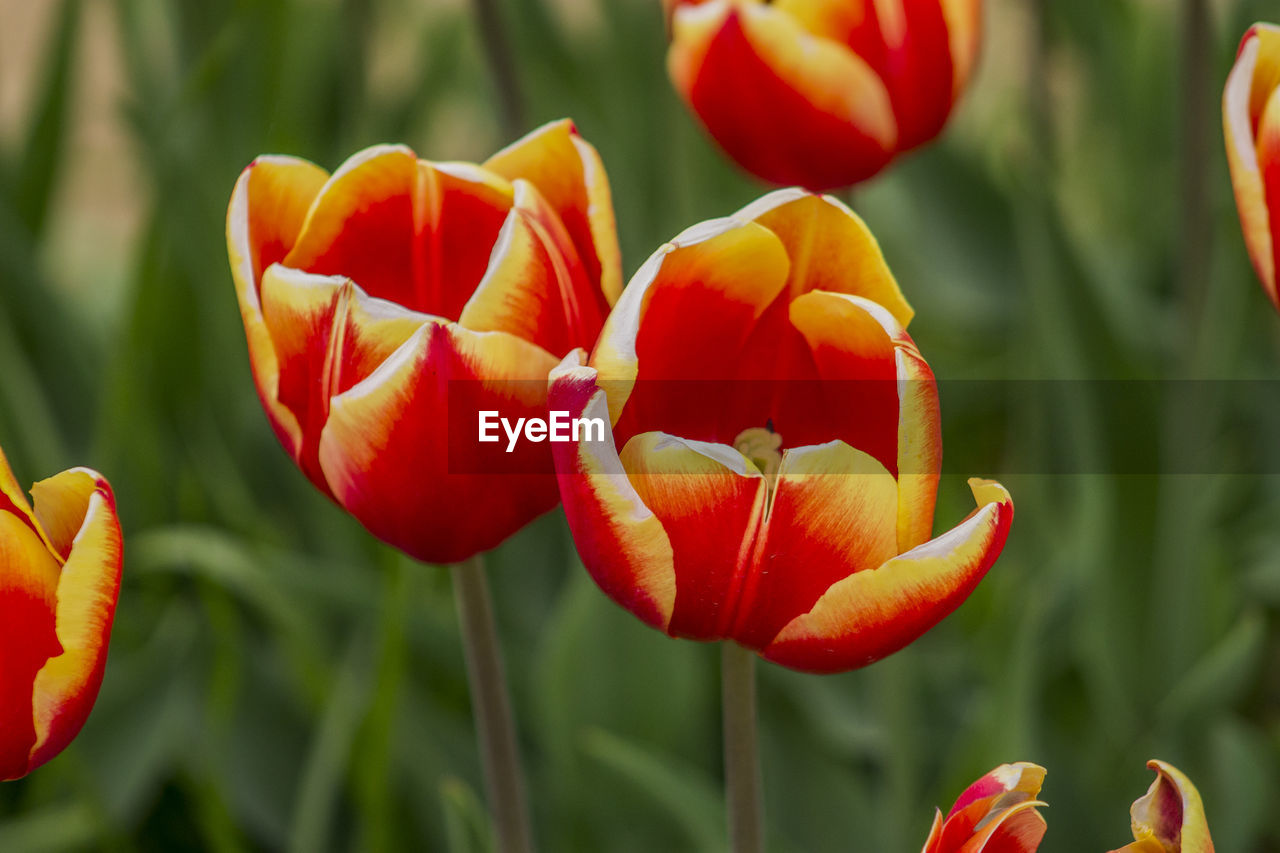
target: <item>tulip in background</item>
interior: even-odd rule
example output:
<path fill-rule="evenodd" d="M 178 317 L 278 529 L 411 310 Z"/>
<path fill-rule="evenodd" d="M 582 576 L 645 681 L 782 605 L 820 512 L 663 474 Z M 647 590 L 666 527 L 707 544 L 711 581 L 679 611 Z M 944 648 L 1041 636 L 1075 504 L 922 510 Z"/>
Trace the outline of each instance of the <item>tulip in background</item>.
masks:
<path fill-rule="evenodd" d="M 122 566 L 122 539 L 111 487 L 97 472 L 77 467 L 33 485 L 34 510 L 25 497 L 0 451 L 0 779 L 18 779 L 56 756 L 76 737 L 93 707 L 104 673 L 110 633 L 117 602 Z"/>
<path fill-rule="evenodd" d="M 1020 762 L 1000 766 L 983 776 L 961 794 L 945 818 L 938 812 L 922 853 L 1035 853 L 1048 827 L 1036 808 L 1044 805 L 1037 797 L 1046 775 L 1045 769 L 1035 764 Z"/>
<path fill-rule="evenodd" d="M 481 164 L 425 162 L 404 146 L 378 145 L 354 155 L 332 175 L 297 157 L 263 156 L 244 170 L 234 190 L 227 215 L 228 249 L 258 394 L 279 439 L 310 480 L 378 537 L 420 560 L 451 564 L 495 835 L 503 852 L 532 849 L 516 739 L 487 584 L 479 557 L 559 501 L 551 454 L 544 444 L 526 443 L 506 458 L 501 443 L 481 444 L 473 430 L 482 409 L 513 419 L 547 416 L 546 375 L 569 350 L 592 344 L 622 283 L 609 183 L 598 155 L 567 120 L 543 126 Z"/>
<path fill-rule="evenodd" d="M 1135 841 L 1111 853 L 1215 853 L 1200 795 L 1193 783 L 1175 767 L 1158 760 L 1152 760 L 1147 764 L 1157 775 L 1147 794 L 1134 802 L 1131 811 L 1132 830 Z"/>
<path fill-rule="evenodd" d="M 1236 61 L 1228 77 L 1223 98 L 1223 119 L 1227 156 L 1246 245 L 1255 269 L 1265 290 L 1276 307 L 1280 310 L 1280 291 L 1277 287 L 1278 251 L 1280 247 L 1280 26 L 1258 22 L 1248 31 L 1241 42 Z"/>
<path fill-rule="evenodd" d="M 672 38 L 667 64 L 675 88 L 726 152 L 744 168 L 766 181 L 820 190 L 849 185 L 873 176 L 898 155 L 927 143 L 940 133 L 971 74 L 981 39 L 981 0 L 665 0 Z"/>
<path fill-rule="evenodd" d="M 930 541 L 942 452 L 937 392 L 932 373 L 904 328 L 912 314 L 869 231 L 859 218 L 836 200 L 787 189 L 766 196 L 734 216 L 688 228 L 640 268 L 606 324 L 588 367 L 575 353 L 552 374 L 551 405 L 577 416 L 608 417 L 617 425 L 611 440 L 554 446 L 565 512 L 584 563 L 604 592 L 645 622 L 674 636 L 705 640 L 730 639 L 786 667 L 815 672 L 836 672 L 863 666 L 906 646 L 963 602 L 1001 552 L 1013 514 L 1011 498 L 996 482 L 970 481 L 979 507 L 955 529 Z"/>
<path fill-rule="evenodd" d="M 498 410 L 511 417 L 546 416 L 546 374 L 571 348 L 591 345 L 622 282 L 609 185 L 598 155 L 567 120 L 546 125 L 480 165 L 424 162 L 403 146 L 375 146 L 353 156 L 331 176 L 310 162 L 283 156 L 260 156 L 244 171 L 235 187 L 227 218 L 228 249 L 259 396 L 278 437 L 309 479 L 380 538 L 423 561 L 451 564 L 492 548 L 559 500 L 546 444 L 522 444 L 523 459 L 502 463 L 542 474 L 497 473 L 486 457 L 503 453 L 502 446 L 447 441 L 449 381 L 474 385 L 473 408 Z"/>

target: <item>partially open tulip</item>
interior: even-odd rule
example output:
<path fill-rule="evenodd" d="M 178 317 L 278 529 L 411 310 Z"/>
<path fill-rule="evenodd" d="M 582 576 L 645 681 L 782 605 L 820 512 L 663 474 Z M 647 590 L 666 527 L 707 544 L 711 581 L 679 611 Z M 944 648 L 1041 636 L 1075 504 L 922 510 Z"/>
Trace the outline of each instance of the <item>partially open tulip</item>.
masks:
<path fill-rule="evenodd" d="M 571 349 L 592 344 L 622 283 L 609 184 L 597 153 L 567 120 L 546 125 L 481 164 L 424 161 L 404 146 L 379 145 L 354 155 L 332 175 L 302 159 L 261 156 L 242 173 L 230 202 L 227 224 L 228 249 L 259 396 L 278 437 L 312 482 L 381 538 L 423 561 L 456 562 L 494 546 L 559 500 L 547 445 L 526 442 L 508 457 L 502 445 L 476 442 L 476 411 L 490 409 L 511 417 L 546 417 L 546 374 Z"/>
<path fill-rule="evenodd" d="M 1194 784 L 1176 768 L 1160 760 L 1152 760 L 1147 764 L 1158 775 L 1146 795 L 1134 802 L 1131 811 L 1132 830 L 1135 841 L 1111 853 L 1214 853 L 1214 847 L 1209 831 L 1201 798 Z"/>
<path fill-rule="evenodd" d="M 94 471 L 77 467 L 33 485 L 34 510 L 27 500 L 0 451 L 0 779 L 20 778 L 59 754 L 80 731 L 95 702 L 103 676 L 121 576 L 122 542 L 113 494 L 107 482 Z"/>
<path fill-rule="evenodd" d="M 1280 247 L 1280 26 L 1258 22 L 1247 32 L 1241 43 L 1235 64 L 1228 77 L 1223 98 L 1223 119 L 1228 161 L 1246 245 L 1256 272 L 1273 303 L 1280 309 L 1280 293 L 1277 288 L 1277 252 Z"/>
<path fill-rule="evenodd" d="M 672 40 L 667 65 L 675 88 L 721 146 L 741 166 L 766 181 L 825 189 L 852 184 L 877 174 L 895 156 L 928 142 L 941 132 L 969 77 L 980 43 L 982 0 L 666 0 Z"/>
<path fill-rule="evenodd" d="M 1003 546 L 1013 514 L 1011 498 L 998 483 L 970 481 L 979 508 L 955 529 L 930 541 L 941 454 L 937 391 L 932 373 L 904 328 L 912 314 L 870 233 L 859 218 L 835 199 L 788 189 L 770 194 L 731 217 L 696 225 L 659 250 L 636 274 L 607 322 L 588 366 L 574 353 L 552 374 L 551 407 L 576 417 L 601 418 L 616 425 L 604 440 L 554 444 L 562 499 L 582 561 L 604 591 L 648 624 L 672 635 L 705 640 L 731 639 L 773 661 L 801 670 L 835 672 L 868 664 L 906 645 L 957 607 L 984 576 Z"/>
<path fill-rule="evenodd" d="M 1045 804 L 1036 800 L 1046 774 L 1045 769 L 1032 763 L 1022 762 L 998 766 L 969 787 L 958 799 L 945 817 L 938 811 L 931 831 L 921 853 L 1034 853 L 1045 835 L 1046 822 L 1036 809 Z"/>

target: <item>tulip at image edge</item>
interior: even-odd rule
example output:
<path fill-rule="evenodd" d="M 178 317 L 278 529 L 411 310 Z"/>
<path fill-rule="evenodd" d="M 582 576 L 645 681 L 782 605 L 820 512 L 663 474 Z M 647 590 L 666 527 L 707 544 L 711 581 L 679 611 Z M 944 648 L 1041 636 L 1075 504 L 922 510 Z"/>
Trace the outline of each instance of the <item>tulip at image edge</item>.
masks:
<path fill-rule="evenodd" d="M 102 681 L 121 578 L 122 538 L 112 490 L 106 480 L 92 470 L 77 467 L 36 483 L 31 490 L 35 508 L 26 499 L 0 449 L 0 779 L 20 778 L 59 754 L 78 735 L 95 702 Z"/>
<path fill-rule="evenodd" d="M 845 186 L 873 177 L 896 156 L 927 143 L 941 133 L 973 70 L 981 39 L 981 0 L 921 0 L 872 3 L 867 0 L 664 0 L 672 44 L 668 56 L 668 73 L 677 92 L 727 154 L 755 176 L 778 185 L 798 184 L 817 191 Z"/>
<path fill-rule="evenodd" d="M 978 508 L 954 529 L 930 540 L 942 451 L 936 382 L 903 326 L 912 315 L 865 224 L 838 200 L 797 190 L 782 190 L 763 197 L 734 216 L 695 225 L 661 248 L 635 275 L 607 322 L 588 366 L 580 352 L 569 355 L 551 375 L 550 407 L 578 416 L 608 418 L 616 427 L 604 442 L 561 443 L 553 446 L 565 513 L 584 564 L 602 590 L 644 622 L 671 635 L 702 640 L 731 639 L 786 667 L 813 672 L 839 672 L 868 664 L 907 645 L 961 604 L 993 564 L 1008 534 L 1014 507 L 1006 490 L 994 481 L 970 480 Z M 696 382 L 696 400 L 672 398 L 691 382 Z"/>
<path fill-rule="evenodd" d="M 1280 292 L 1277 288 L 1277 251 L 1280 247 L 1280 26 L 1258 22 L 1243 37 L 1235 63 L 1228 77 L 1223 96 L 1223 122 L 1227 157 L 1246 247 L 1263 288 L 1276 307 L 1280 310 Z"/>
<path fill-rule="evenodd" d="M 620 259 L 608 180 L 596 150 L 565 119 L 539 128 L 481 164 L 425 162 L 404 146 L 382 145 L 359 152 L 332 174 L 296 157 L 262 156 L 243 171 L 232 195 L 227 218 L 228 251 L 258 395 L 279 440 L 311 481 L 379 538 L 426 562 L 454 563 L 491 548 L 559 502 L 547 445 L 526 443 L 508 458 L 500 445 L 449 437 L 449 391 L 469 387 L 473 408 L 498 410 L 508 417 L 546 417 L 546 375 L 568 350 L 591 345 L 621 286 Z"/>

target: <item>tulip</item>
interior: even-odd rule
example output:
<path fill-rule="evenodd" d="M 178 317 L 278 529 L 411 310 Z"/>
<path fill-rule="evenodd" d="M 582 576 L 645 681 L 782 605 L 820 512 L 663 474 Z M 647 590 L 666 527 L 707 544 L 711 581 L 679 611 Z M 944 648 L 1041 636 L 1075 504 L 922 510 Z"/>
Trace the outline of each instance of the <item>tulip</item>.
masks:
<path fill-rule="evenodd" d="M 226 219 L 228 249 L 258 394 L 279 440 L 313 483 L 379 537 L 422 561 L 455 563 L 492 547 L 559 501 L 547 445 L 527 443 L 508 457 L 501 445 L 476 442 L 476 411 L 493 409 L 513 418 L 546 415 L 546 376 L 568 350 L 593 342 L 622 282 L 609 185 L 598 154 L 566 120 L 545 125 L 480 165 L 423 161 L 404 146 L 378 145 L 356 154 L 331 175 L 303 159 L 260 156 L 239 176 Z"/>
<path fill-rule="evenodd" d="M 1280 244 L 1280 213 L 1273 220 L 1273 212 L 1280 211 L 1280 26 L 1258 22 L 1244 35 L 1234 65 L 1228 77 L 1223 98 L 1223 120 L 1228 162 L 1247 249 L 1264 289 L 1279 310 L 1280 292 L 1277 288 L 1277 253 Z"/>
<path fill-rule="evenodd" d="M 1036 799 L 1046 775 L 1045 769 L 1035 764 L 1020 762 L 998 767 L 979 779 L 959 797 L 945 819 L 939 809 L 922 853 L 1034 853 L 1045 835 L 1046 823 L 1036 808 L 1045 804 Z"/>
<path fill-rule="evenodd" d="M 923 145 L 941 132 L 970 75 L 980 42 L 981 0 L 681 0 L 666 0 L 672 40 L 667 65 L 676 90 L 730 157 L 761 179 L 778 184 L 799 184 L 817 190 L 849 185 L 873 176 L 899 154 Z"/>
<path fill-rule="evenodd" d="M 74 468 L 33 485 L 34 511 L 27 501 L 0 450 L 0 779 L 20 778 L 59 754 L 77 735 L 91 711 L 103 677 L 109 638 L 119 590 L 122 560 L 122 540 L 111 486 L 98 473 L 84 468 Z"/>
<path fill-rule="evenodd" d="M 1134 802 L 1131 811 L 1132 830 L 1135 841 L 1110 853 L 1214 853 L 1214 847 L 1209 831 L 1200 795 L 1192 782 L 1176 768 L 1160 760 L 1151 760 L 1147 766 L 1158 774 L 1146 795 Z"/>
<path fill-rule="evenodd" d="M 588 366 L 581 352 L 570 354 L 552 374 L 550 406 L 576 417 L 600 417 L 615 424 L 606 438 L 553 446 L 566 515 L 584 565 L 604 592 L 645 622 L 674 636 L 705 640 L 730 639 L 784 666 L 829 673 L 859 667 L 902 648 L 957 607 L 977 585 L 1002 549 L 1014 511 L 1010 496 L 997 482 L 970 480 L 979 508 L 953 530 L 929 541 L 942 455 L 935 379 L 904 327 L 912 314 L 867 227 L 837 200 L 788 189 L 768 195 L 729 218 L 697 224 L 663 247 L 637 272 L 606 323 Z"/>

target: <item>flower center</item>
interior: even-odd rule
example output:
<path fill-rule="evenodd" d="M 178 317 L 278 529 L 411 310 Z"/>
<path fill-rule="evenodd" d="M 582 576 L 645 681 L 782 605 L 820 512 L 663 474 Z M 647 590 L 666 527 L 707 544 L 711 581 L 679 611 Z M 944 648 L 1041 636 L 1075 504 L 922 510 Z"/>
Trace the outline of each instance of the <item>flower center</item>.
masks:
<path fill-rule="evenodd" d="M 774 431 L 771 420 L 764 428 L 754 427 L 742 431 L 735 439 L 733 443 L 734 448 L 753 463 L 764 476 L 770 498 L 776 486 L 776 480 L 782 458 L 782 437 Z"/>

